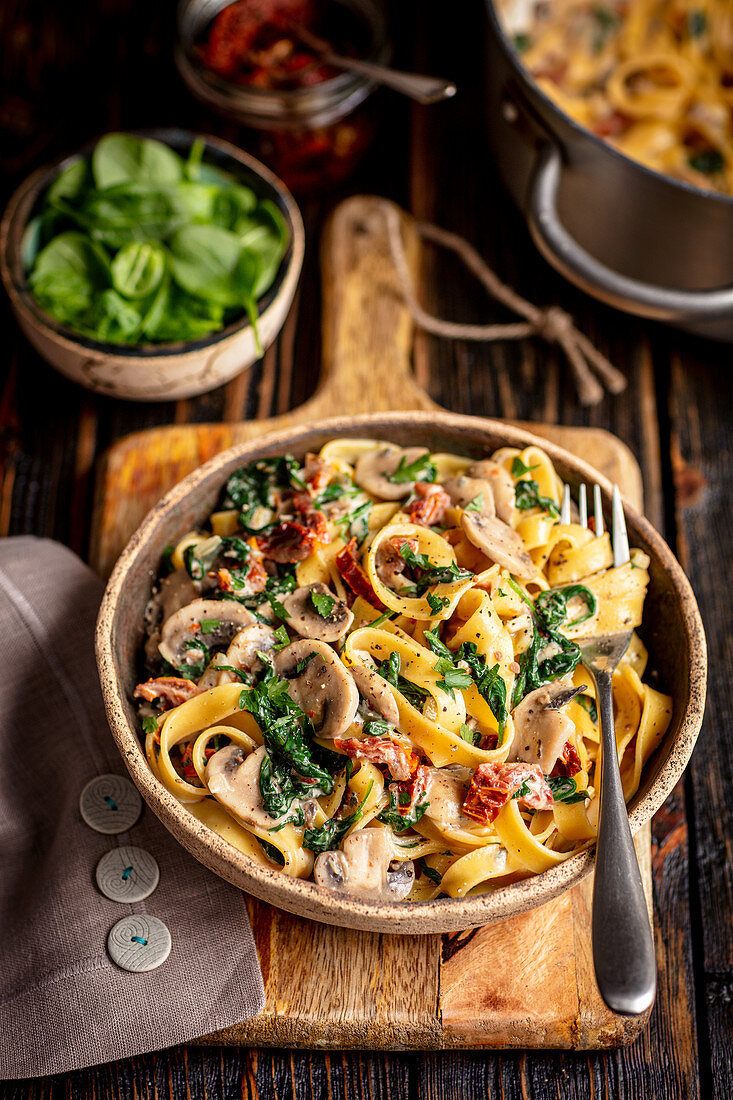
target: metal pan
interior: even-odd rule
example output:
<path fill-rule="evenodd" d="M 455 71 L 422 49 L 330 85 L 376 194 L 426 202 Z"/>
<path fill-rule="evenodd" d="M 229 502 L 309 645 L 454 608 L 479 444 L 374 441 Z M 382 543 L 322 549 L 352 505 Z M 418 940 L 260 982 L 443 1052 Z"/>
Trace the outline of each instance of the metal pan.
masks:
<path fill-rule="evenodd" d="M 502 180 L 525 215 L 534 242 L 547 260 L 568 279 L 599 300 L 635 315 L 670 323 L 696 334 L 733 341 L 733 197 L 704 190 L 648 169 L 616 150 L 566 115 L 543 93 L 517 57 L 492 1 L 488 0 L 488 52 L 486 66 L 489 103 L 489 139 Z"/>

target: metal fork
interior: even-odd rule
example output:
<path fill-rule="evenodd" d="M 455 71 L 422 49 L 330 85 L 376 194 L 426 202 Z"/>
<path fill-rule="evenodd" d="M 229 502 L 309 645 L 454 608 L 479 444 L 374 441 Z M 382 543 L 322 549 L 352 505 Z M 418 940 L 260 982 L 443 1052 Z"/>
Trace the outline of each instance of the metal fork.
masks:
<path fill-rule="evenodd" d="M 630 631 L 579 640 L 583 664 L 594 678 L 600 719 L 602 755 L 592 926 L 593 957 L 597 984 L 603 1000 L 614 1012 L 625 1015 L 641 1014 L 651 1007 L 656 993 L 656 970 L 654 944 L 640 872 L 630 829 L 619 769 L 613 713 L 612 676 L 633 635 Z M 612 543 L 615 568 L 630 561 L 628 538 L 619 488 L 614 485 L 612 503 Z M 600 486 L 596 483 L 593 494 L 596 538 L 605 533 Z M 586 485 L 580 485 L 578 506 L 579 522 L 588 528 Z M 560 517 L 565 524 L 571 521 L 570 490 L 565 486 Z"/>

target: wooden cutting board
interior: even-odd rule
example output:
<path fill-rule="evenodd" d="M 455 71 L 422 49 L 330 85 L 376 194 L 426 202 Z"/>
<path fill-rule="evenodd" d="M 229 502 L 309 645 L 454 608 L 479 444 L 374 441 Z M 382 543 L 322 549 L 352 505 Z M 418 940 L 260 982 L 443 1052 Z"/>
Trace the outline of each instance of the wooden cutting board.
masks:
<path fill-rule="evenodd" d="M 338 1048 L 428 1049 L 441 1048 L 551 1047 L 583 1049 L 614 1046 L 633 1041 L 647 1021 L 615 1016 L 604 1007 L 595 989 L 590 942 L 591 877 L 538 910 L 484 928 L 446 936 L 393 936 L 335 928 L 296 918 L 251 898 L 249 906 L 267 993 L 266 1009 L 256 1017 L 200 1041 L 210 1043 Z M 335 414 L 438 407 L 414 382 L 411 370 L 412 324 L 400 298 L 388 251 L 380 199 L 361 196 L 347 200 L 335 212 L 324 235 L 322 259 L 323 291 L 323 363 L 319 388 L 306 404 L 278 418 L 235 424 L 210 424 L 157 428 L 126 437 L 113 445 L 101 460 L 97 480 L 92 565 L 105 577 L 125 543 L 146 513 L 175 482 L 222 449 L 274 429 Z M 532 424 L 525 427 L 586 459 L 618 484 L 632 503 L 641 507 L 641 475 L 632 454 L 621 441 L 604 430 Z M 636 841 L 648 901 L 651 907 L 650 829 L 644 828 Z M 418 242 L 407 215 L 403 223 L 410 262 L 416 274 L 419 268 Z"/>

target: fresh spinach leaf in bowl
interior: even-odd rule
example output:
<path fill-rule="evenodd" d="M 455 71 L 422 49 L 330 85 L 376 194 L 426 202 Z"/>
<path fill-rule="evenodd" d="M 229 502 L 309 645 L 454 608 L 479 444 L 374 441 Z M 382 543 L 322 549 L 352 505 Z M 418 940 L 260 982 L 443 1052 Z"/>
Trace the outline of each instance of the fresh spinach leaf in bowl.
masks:
<path fill-rule="evenodd" d="M 231 174 L 203 161 L 204 143 L 195 140 L 186 159 L 160 141 L 114 132 L 99 140 L 91 156 L 74 162 L 55 179 L 43 198 L 39 212 L 25 228 L 23 258 L 30 289 L 39 305 L 58 321 L 82 335 L 108 343 L 131 345 L 195 340 L 206 336 L 247 314 L 257 334 L 257 302 L 273 284 L 288 243 L 288 227 L 277 205 L 257 194 Z"/>

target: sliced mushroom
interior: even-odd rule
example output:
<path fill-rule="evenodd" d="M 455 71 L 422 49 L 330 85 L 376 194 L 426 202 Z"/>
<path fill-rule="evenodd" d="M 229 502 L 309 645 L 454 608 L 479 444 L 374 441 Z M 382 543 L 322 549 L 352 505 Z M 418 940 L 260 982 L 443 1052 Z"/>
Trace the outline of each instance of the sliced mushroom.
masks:
<path fill-rule="evenodd" d="M 364 666 L 354 665 L 349 670 L 360 694 L 367 702 L 370 708 L 380 714 L 390 725 L 397 726 L 399 722 L 399 710 L 393 693 L 385 680 L 375 671 Z"/>
<path fill-rule="evenodd" d="M 488 518 L 475 512 L 464 512 L 461 517 L 461 525 L 466 537 L 492 561 L 507 569 L 513 574 L 523 579 L 532 579 L 536 574 L 536 569 L 530 556 L 525 549 L 521 538 L 518 533 L 496 516 Z"/>
<path fill-rule="evenodd" d="M 246 757 L 241 747 L 231 744 L 219 750 L 210 758 L 206 767 L 205 778 L 209 791 L 235 818 L 245 825 L 270 829 L 281 823 L 282 817 L 274 818 L 269 815 L 264 806 L 259 785 L 260 768 L 267 751 L 262 745 Z"/>
<path fill-rule="evenodd" d="M 407 564 L 398 547 L 389 539 L 385 539 L 379 546 L 376 552 L 375 563 L 377 574 L 385 586 L 396 592 L 412 586 L 412 582 L 403 575 Z M 409 544 L 417 549 L 417 540 Z"/>
<path fill-rule="evenodd" d="M 192 580 L 185 569 L 178 569 L 161 580 L 157 591 L 152 597 L 146 610 L 146 620 L 149 636 L 146 646 L 146 657 L 149 662 L 155 662 L 158 656 L 158 646 L 160 639 L 160 627 L 176 612 L 197 598 L 200 593 L 200 586 Z"/>
<path fill-rule="evenodd" d="M 263 663 L 257 654 L 260 652 L 269 653 L 278 642 L 274 628 L 266 624 L 256 623 L 251 623 L 236 634 L 220 663 L 248 673 L 257 672 L 262 669 Z M 226 670 L 219 673 L 219 684 L 234 682 L 238 679 L 235 673 Z"/>
<path fill-rule="evenodd" d="M 501 520 L 508 524 L 512 521 L 515 509 L 515 487 L 513 479 L 504 466 L 489 459 L 485 459 L 472 464 L 465 473 L 469 477 L 484 480 L 490 485 L 493 495 L 496 513 Z"/>
<path fill-rule="evenodd" d="M 448 479 L 443 483 L 443 487 L 450 497 L 453 505 L 463 508 L 475 502 L 473 510 L 484 516 L 490 517 L 495 514 L 495 503 L 491 484 L 484 480 L 462 474 Z"/>
<path fill-rule="evenodd" d="M 470 819 L 463 814 L 463 806 L 468 790 L 471 774 L 470 769 L 457 765 L 441 768 L 426 767 L 427 777 L 426 790 L 428 805 L 424 815 L 440 826 L 458 828 L 471 824 Z"/>
<path fill-rule="evenodd" d="M 529 693 L 513 711 L 515 733 L 509 760 L 539 765 L 543 774 L 550 774 L 566 743 L 575 730 L 574 723 L 561 708 L 573 697 L 572 686 L 566 678 L 541 687 Z"/>
<path fill-rule="evenodd" d="M 300 587 L 288 595 L 282 602 L 288 616 L 288 626 L 302 636 L 327 642 L 335 642 L 346 634 L 355 618 L 345 602 L 337 597 L 321 581 L 312 584 Z M 313 600 L 313 593 L 327 598 L 332 601 L 328 614 L 324 616 L 317 610 Z"/>
<path fill-rule="evenodd" d="M 273 661 L 275 672 L 281 677 L 289 681 L 289 695 L 311 719 L 317 736 L 330 739 L 340 736 L 351 726 L 358 709 L 359 695 L 354 680 L 333 649 L 326 643 L 318 640 L 302 639 L 292 643 L 275 655 Z M 298 666 L 309 657 L 306 664 L 298 671 Z"/>
<path fill-rule="evenodd" d="M 200 642 L 208 648 L 229 645 L 235 635 L 247 625 L 255 622 L 254 616 L 245 607 L 233 601 L 197 599 L 170 616 L 163 626 L 159 646 L 160 654 L 175 667 L 194 662 L 203 651 L 190 643 Z M 207 634 L 203 634 L 201 622 L 207 623 Z"/>
<path fill-rule="evenodd" d="M 351 834 L 343 843 L 343 850 L 326 852 L 317 857 L 314 867 L 314 879 L 320 885 L 358 896 L 375 900 L 394 901 L 403 900 L 410 892 L 414 879 L 414 866 L 411 861 L 398 862 L 393 860 L 393 850 L 389 830 L 369 827 Z"/>
<path fill-rule="evenodd" d="M 364 454 L 358 460 L 355 467 L 354 479 L 359 486 L 374 495 L 386 500 L 398 500 L 409 495 L 414 487 L 416 481 L 394 482 L 390 480 L 390 475 L 394 474 L 403 459 L 406 467 L 422 456 L 429 453 L 426 448 L 410 448 L 404 449 L 392 444 L 384 444 L 384 446 Z"/>

